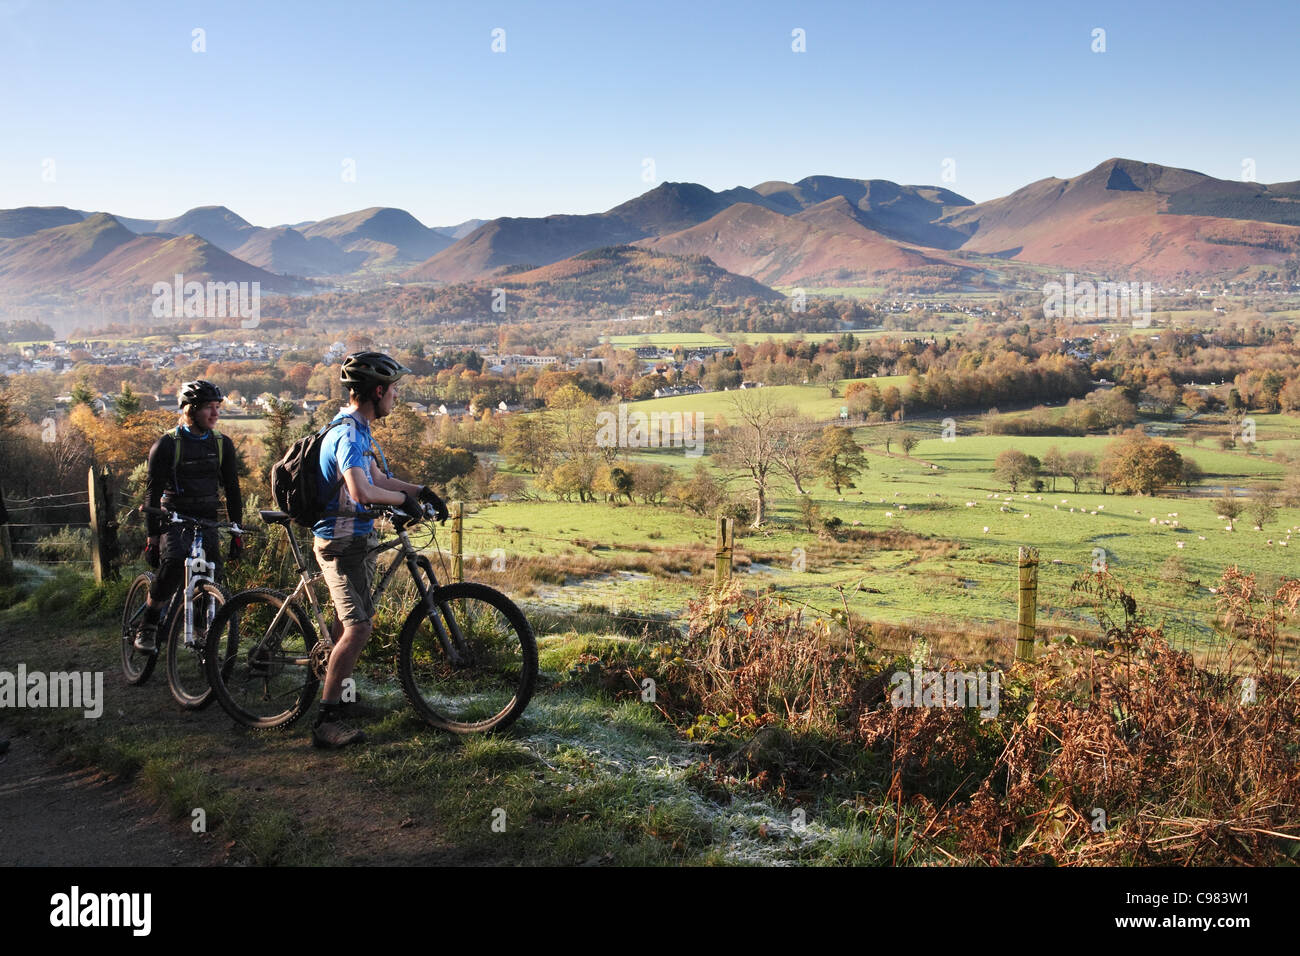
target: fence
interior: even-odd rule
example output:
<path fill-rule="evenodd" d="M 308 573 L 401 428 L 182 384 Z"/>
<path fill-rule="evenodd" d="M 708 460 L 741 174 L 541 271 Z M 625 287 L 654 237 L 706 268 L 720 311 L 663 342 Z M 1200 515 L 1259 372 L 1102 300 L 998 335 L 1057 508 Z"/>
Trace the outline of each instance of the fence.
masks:
<path fill-rule="evenodd" d="M 932 613 L 931 618 L 942 617 L 942 625 L 993 626 L 1014 633 L 1014 658 L 1029 661 L 1049 634 L 1065 632 L 1100 637 L 1104 624 L 1095 613 L 1096 599 L 1075 592 L 1076 581 L 1099 570 L 1096 562 L 1041 558 L 1036 548 L 1021 548 L 1008 560 L 986 557 L 978 558 L 979 566 L 999 569 L 991 580 L 979 583 L 1005 588 L 1015 608 L 1003 617 L 962 613 L 956 617 Z M 564 553 L 615 554 L 647 551 L 645 543 L 626 548 L 607 542 L 596 542 L 580 537 L 562 537 L 491 524 L 457 502 L 450 503 L 449 546 L 430 549 L 444 561 L 444 572 L 461 581 L 471 560 L 481 568 L 483 556 L 504 557 L 505 547 L 535 549 L 538 558 Z M 654 555 L 675 555 L 691 558 L 697 568 L 713 563 L 712 585 L 719 588 L 736 579 L 735 519 L 719 515 L 713 538 L 690 546 L 675 545 L 653 546 Z M 1215 634 L 1205 609 L 1188 604 L 1177 605 L 1140 595 L 1139 606 L 1148 616 L 1160 619 L 1172 643 L 1188 651 Z M 778 590 L 782 598 L 829 618 L 842 613 L 841 607 L 829 608 Z M 661 623 L 678 615 L 668 610 L 652 616 L 614 612 L 608 616 L 630 622 Z M 905 608 L 914 629 L 923 631 L 926 616 L 918 606 Z M 872 599 L 872 606 L 884 610 L 900 610 L 883 599 Z M 833 600 L 842 598 L 842 592 L 830 591 Z"/>
<path fill-rule="evenodd" d="M 91 569 L 98 584 L 115 575 L 115 563 L 119 557 L 117 508 L 131 504 L 115 487 L 109 472 L 91 467 L 87 475 L 87 490 L 22 499 L 5 497 L 3 502 L 8 521 L 0 527 L 0 571 L 10 573 L 15 560 L 26 560 L 44 564 L 85 566 Z M 56 533 L 58 529 L 87 529 L 88 545 L 83 558 L 66 556 L 51 558 L 40 553 L 41 539 Z M 65 542 L 63 547 L 70 547 L 73 542 Z"/>
<path fill-rule="evenodd" d="M 86 491 L 5 501 L 11 522 L 0 526 L 0 570 L 8 570 L 16 558 L 36 559 L 43 563 L 89 566 L 98 583 L 116 575 L 120 554 L 115 508 L 132 504 L 116 489 L 107 473 L 88 470 Z M 1061 611 L 1077 604 L 1064 579 L 1048 576 L 1048 600 L 1044 606 L 1040 570 L 1063 571 L 1075 578 L 1096 566 L 1056 559 L 1042 564 L 1037 549 L 1020 548 L 1014 562 L 983 558 L 980 564 L 1007 568 L 1007 582 L 1016 581 L 1016 616 L 1012 618 L 962 614 L 957 620 L 967 624 L 1015 626 L 1015 659 L 1031 660 L 1039 637 L 1053 629 L 1096 632 L 1096 624 L 1060 616 Z M 444 573 L 457 582 L 465 578 L 467 554 L 481 567 L 484 553 L 493 557 L 493 570 L 504 555 L 503 543 L 523 537 L 537 546 L 539 555 L 547 552 L 537 543 L 544 543 L 556 551 L 577 549 L 619 551 L 618 546 L 541 534 L 518 528 L 507 529 L 482 521 L 459 501 L 450 503 L 450 548 L 436 552 L 451 563 Z M 718 516 L 713 542 L 703 541 L 694 546 L 653 546 L 654 554 L 689 556 L 693 563 L 706 565 L 711 555 L 714 587 L 721 587 L 734 579 L 737 550 L 734 542 L 735 518 Z M 44 558 L 38 552 L 40 529 L 87 528 L 89 543 L 85 557 Z M 1204 623 L 1204 610 L 1142 598 L 1142 607 L 1164 615 L 1167 620 L 1202 639 L 1211 631 Z M 613 613 L 609 616 L 630 622 L 660 624 L 674 616 L 671 612 L 654 615 Z M 827 617 L 837 612 L 790 595 L 781 596 Z M 884 598 L 872 604 L 882 610 L 895 610 Z M 67 514 L 68 520 L 32 520 Z M 1049 617 L 1040 621 L 1040 608 L 1047 606 Z"/>

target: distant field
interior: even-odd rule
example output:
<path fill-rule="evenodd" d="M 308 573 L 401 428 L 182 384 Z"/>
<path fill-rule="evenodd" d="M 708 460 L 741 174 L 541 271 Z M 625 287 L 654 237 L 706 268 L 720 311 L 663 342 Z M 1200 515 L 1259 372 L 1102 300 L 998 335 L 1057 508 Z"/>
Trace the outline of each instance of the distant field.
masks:
<path fill-rule="evenodd" d="M 853 379 L 837 382 L 837 388 L 841 397 L 829 398 L 826 385 L 765 386 L 760 390 L 762 394 L 774 396 L 780 403 L 794 405 L 802 415 L 821 420 L 837 417 L 841 408 L 847 404 L 842 394 Z M 732 403 L 737 397 L 747 395 L 747 391 L 734 390 L 682 396 L 675 396 L 629 403 L 629 410 L 648 412 L 695 412 L 709 419 L 718 414 L 729 415 L 733 407 Z M 875 382 L 881 389 L 891 384 L 905 391 L 908 379 L 904 375 L 860 380 Z"/>
<path fill-rule="evenodd" d="M 1297 569 L 1293 548 L 1300 548 L 1300 509 L 1279 509 L 1278 519 L 1259 532 L 1248 517 L 1239 518 L 1233 533 L 1216 517 L 1212 495 L 1122 496 L 1073 491 L 1070 479 L 1058 479 L 1056 490 L 1012 492 L 991 476 L 995 458 L 1011 446 L 1041 457 L 1050 446 L 1102 455 L 1112 436 L 1040 437 L 960 435 L 952 443 L 928 436 L 905 458 L 896 443 L 888 456 L 877 443 L 869 446 L 868 469 L 839 497 L 817 480 L 804 484 L 824 517 L 839 516 L 847 529 L 910 533 L 898 546 L 830 546 L 826 538 L 801 525 L 799 503 L 789 486 L 772 488 L 770 523 L 761 535 L 737 527 L 737 576 L 746 588 L 770 588 L 818 613 L 847 605 L 870 619 L 899 623 L 986 626 L 1011 634 L 1017 601 L 1015 559 L 1021 544 L 1041 549 L 1039 624 L 1096 629 L 1097 619 L 1070 587 L 1100 559 L 1137 599 L 1142 612 L 1164 621 L 1175 644 L 1204 652 L 1219 640 L 1214 628 L 1216 578 L 1230 564 L 1261 575 L 1264 587 Z M 544 500 L 486 506 L 466 524 L 467 546 L 486 552 L 499 547 L 510 553 L 584 557 L 666 550 L 669 555 L 712 546 L 715 521 L 664 506 L 563 503 Z M 640 607 L 679 608 L 697 591 L 701 576 L 623 575 L 585 578 L 540 594 L 547 600 L 592 602 L 628 612 Z M 1266 458 L 1176 443 L 1212 476 L 1206 486 L 1247 485 L 1262 478 L 1281 478 L 1286 469 Z M 686 472 L 702 461 L 712 466 L 707 439 L 704 458 L 691 458 L 678 450 L 632 454 L 631 461 L 657 461 Z M 926 421 L 911 427 L 934 436 L 938 424 Z M 681 401 L 672 399 L 634 404 L 637 409 Z M 741 495 L 750 487 L 742 478 L 730 486 Z M 856 437 L 865 441 L 873 429 L 858 428 Z"/>
<path fill-rule="evenodd" d="M 707 333 L 643 333 L 608 336 L 605 341 L 618 348 L 646 347 L 673 348 L 680 346 L 684 348 L 718 346 L 726 346 L 732 343 L 715 335 Z"/>

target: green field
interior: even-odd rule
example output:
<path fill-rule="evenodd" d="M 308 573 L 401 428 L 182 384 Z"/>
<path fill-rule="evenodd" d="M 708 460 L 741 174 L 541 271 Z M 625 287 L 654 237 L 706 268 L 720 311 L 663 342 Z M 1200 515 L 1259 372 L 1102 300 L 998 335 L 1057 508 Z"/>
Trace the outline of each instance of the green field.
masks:
<path fill-rule="evenodd" d="M 680 346 L 687 349 L 695 347 L 723 347 L 732 344 L 726 340 L 710 333 L 643 333 L 602 337 L 602 341 L 619 348 L 651 347 L 672 349 Z"/>
<path fill-rule="evenodd" d="M 1208 474 L 1197 493 L 1150 497 L 1074 492 L 1070 479 L 1058 479 L 1054 490 L 1012 492 L 991 477 L 997 454 L 1013 447 L 1041 457 L 1050 446 L 1103 456 L 1111 436 L 1072 438 L 960 435 L 952 442 L 926 437 L 908 458 L 871 445 L 868 470 L 840 497 L 818 483 L 806 485 L 824 517 L 839 517 L 847 531 L 897 532 L 917 536 L 893 547 L 839 543 L 801 526 L 799 504 L 791 488 L 777 489 L 770 499 L 770 522 L 762 533 L 736 528 L 737 576 L 745 587 L 771 589 L 822 614 L 845 604 L 868 619 L 891 623 L 951 627 L 954 623 L 996 634 L 1009 655 L 1017 605 L 1016 554 L 1021 545 L 1041 549 L 1039 625 L 1096 630 L 1097 615 L 1071 592 L 1071 585 L 1100 560 L 1136 597 L 1143 612 L 1165 623 L 1174 643 L 1203 651 L 1216 644 L 1214 587 L 1221 572 L 1231 564 L 1259 574 L 1265 586 L 1296 570 L 1292 548 L 1300 549 L 1300 509 L 1280 508 L 1276 520 L 1259 532 L 1244 515 L 1230 533 L 1212 503 L 1224 483 L 1238 487 L 1283 477 L 1286 469 L 1266 457 L 1178 443 Z M 681 608 L 711 576 L 715 521 L 666 506 L 541 501 L 484 506 L 466 522 L 466 550 L 565 560 L 653 554 L 697 559 L 691 574 L 624 571 L 574 575 L 564 586 L 539 587 L 533 599 L 542 603 L 592 603 L 635 616 L 647 609 Z M 702 459 L 666 451 L 633 455 L 630 460 L 661 461 L 687 471 Z M 937 422 L 913 426 L 934 436 Z M 741 479 L 730 486 L 735 494 L 748 490 Z M 860 427 L 861 442 L 872 429 Z"/>
<path fill-rule="evenodd" d="M 905 391 L 908 380 L 906 376 L 888 376 L 861 380 L 848 379 L 836 382 L 839 397 L 831 398 L 826 385 L 800 385 L 766 386 L 756 392 L 765 396 L 772 396 L 778 403 L 793 405 L 802 415 L 819 420 L 835 418 L 846 404 L 843 393 L 852 381 L 872 381 L 882 388 L 892 385 Z M 750 393 L 747 389 L 704 393 L 697 395 L 675 396 L 629 403 L 629 411 L 652 412 L 695 412 L 710 420 L 720 412 L 725 418 L 732 410 L 734 401 Z"/>

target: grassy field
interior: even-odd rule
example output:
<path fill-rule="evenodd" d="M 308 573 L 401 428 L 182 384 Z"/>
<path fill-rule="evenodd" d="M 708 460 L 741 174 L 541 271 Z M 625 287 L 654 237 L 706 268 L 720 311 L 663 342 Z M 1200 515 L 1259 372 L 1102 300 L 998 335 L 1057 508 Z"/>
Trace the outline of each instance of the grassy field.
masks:
<path fill-rule="evenodd" d="M 732 344 L 725 339 L 709 333 L 661 333 L 628 334 L 603 337 L 604 341 L 618 348 L 652 347 L 673 349 L 679 346 L 687 349 L 695 347 L 722 347 Z"/>
<path fill-rule="evenodd" d="M 840 397 L 830 398 L 826 384 L 766 386 L 759 391 L 765 396 L 773 396 L 779 403 L 793 405 L 802 415 L 823 421 L 838 416 L 841 408 L 846 405 L 843 394 L 852 381 L 871 381 L 882 389 L 891 385 L 905 390 L 908 379 L 904 376 L 887 376 L 873 379 L 841 380 L 835 384 Z M 645 412 L 694 412 L 710 420 L 717 414 L 727 416 L 733 409 L 732 401 L 748 392 L 736 391 L 709 392 L 697 395 L 675 396 L 629 403 L 629 410 Z"/>
<path fill-rule="evenodd" d="M 1103 562 L 1153 618 L 1167 621 L 1172 639 L 1203 653 L 1216 646 L 1214 589 L 1221 572 L 1232 564 L 1259 574 L 1265 586 L 1295 571 L 1293 548 L 1300 548 L 1300 509 L 1285 508 L 1260 532 L 1246 516 L 1228 532 L 1212 502 L 1224 485 L 1240 488 L 1263 481 L 1276 485 L 1287 469 L 1268 457 L 1174 442 L 1206 471 L 1206 483 L 1193 494 L 1173 493 L 1152 497 L 1075 492 L 1069 479 L 1057 479 L 1056 490 L 1016 492 L 991 477 L 999 452 L 1014 447 L 1041 458 L 1051 446 L 1103 456 L 1113 438 L 960 435 L 952 442 L 928 436 L 907 456 L 871 445 L 868 470 L 838 497 L 819 483 L 808 488 L 823 518 L 838 517 L 850 533 L 872 532 L 871 540 L 835 542 L 802 524 L 799 500 L 788 486 L 772 487 L 770 521 L 762 533 L 736 528 L 736 572 L 745 587 L 776 591 L 825 615 L 845 605 L 870 620 L 921 627 L 968 624 L 972 641 L 1005 661 L 1011 654 L 1017 603 L 1016 559 L 1019 546 L 1036 547 L 1041 555 L 1039 624 L 1090 631 L 1099 627 L 1095 611 L 1070 590 L 1073 583 Z M 466 549 L 487 556 L 495 548 L 527 562 L 542 558 L 566 570 L 562 579 L 523 585 L 535 606 L 595 604 L 635 619 L 646 612 L 679 611 L 699 585 L 711 579 L 715 522 L 668 506 L 541 501 L 485 505 L 466 521 Z M 663 462 L 684 472 L 709 459 L 664 451 L 634 455 L 631 460 Z M 1259 432 L 1279 431 L 1287 422 L 1271 416 Z M 936 422 L 910 426 L 937 436 Z M 877 437 L 863 427 L 856 432 L 860 442 Z M 741 479 L 730 487 L 739 495 L 750 487 Z"/>

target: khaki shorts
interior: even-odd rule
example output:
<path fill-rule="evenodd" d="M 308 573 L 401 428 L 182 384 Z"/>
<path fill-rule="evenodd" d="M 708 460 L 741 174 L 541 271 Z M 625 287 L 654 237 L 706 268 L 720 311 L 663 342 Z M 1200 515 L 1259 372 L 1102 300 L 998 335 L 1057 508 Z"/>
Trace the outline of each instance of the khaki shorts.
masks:
<path fill-rule="evenodd" d="M 329 589 L 338 620 L 344 625 L 369 623 L 373 617 L 372 593 L 377 565 L 377 555 L 371 550 L 378 545 L 378 535 L 365 536 L 356 535 L 330 540 L 317 537 L 313 543 L 315 555 Z"/>

